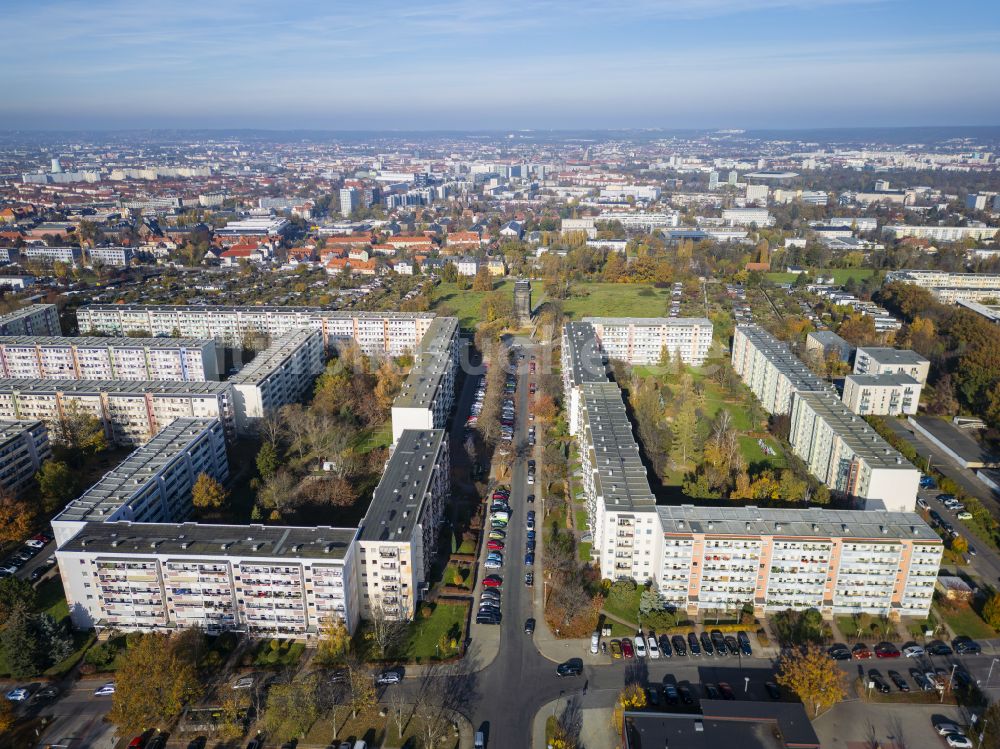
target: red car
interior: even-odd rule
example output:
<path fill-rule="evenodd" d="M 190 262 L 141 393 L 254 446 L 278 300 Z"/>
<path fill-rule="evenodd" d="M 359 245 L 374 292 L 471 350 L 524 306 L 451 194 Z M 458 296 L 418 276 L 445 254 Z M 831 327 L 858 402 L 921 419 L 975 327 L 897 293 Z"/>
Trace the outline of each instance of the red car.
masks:
<path fill-rule="evenodd" d="M 871 659 L 872 654 L 865 644 L 859 643 L 852 648 L 852 657 L 855 659 Z"/>
<path fill-rule="evenodd" d="M 492 499 L 505 499 L 509 498 L 510 494 L 510 490 L 498 490 L 493 492 Z"/>
<path fill-rule="evenodd" d="M 483 587 L 490 588 L 496 588 L 501 587 L 503 581 L 501 577 L 497 575 L 488 575 L 483 579 L 482 583 Z"/>
<path fill-rule="evenodd" d="M 900 657 L 901 653 L 892 643 L 884 642 L 875 646 L 874 651 L 876 658 L 895 658 Z"/>
<path fill-rule="evenodd" d="M 623 638 L 621 641 L 622 653 L 624 658 L 629 659 L 634 658 L 634 651 L 633 647 L 632 642 L 629 638 Z"/>
<path fill-rule="evenodd" d="M 487 544 L 489 550 L 495 550 L 499 551 L 504 549 L 505 545 L 502 541 L 496 540 L 489 540 Z"/>

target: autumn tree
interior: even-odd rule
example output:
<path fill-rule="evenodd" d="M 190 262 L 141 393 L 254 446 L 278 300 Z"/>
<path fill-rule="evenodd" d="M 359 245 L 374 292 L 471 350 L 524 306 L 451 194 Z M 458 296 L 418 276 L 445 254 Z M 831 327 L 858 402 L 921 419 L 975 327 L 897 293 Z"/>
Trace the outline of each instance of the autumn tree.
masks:
<path fill-rule="evenodd" d="M 352 718 L 356 719 L 358 715 L 368 712 L 377 702 L 377 694 L 372 673 L 362 661 L 354 659 L 348 665 L 348 688 L 347 701 L 351 710 Z"/>
<path fill-rule="evenodd" d="M 28 535 L 32 528 L 36 513 L 31 505 L 11 494 L 8 490 L 0 489 L 0 541 L 20 542 Z"/>
<path fill-rule="evenodd" d="M 37 593 L 34 587 L 26 580 L 13 576 L 0 577 L 0 627 L 7 621 L 15 609 L 19 607 L 29 611 L 33 609 L 37 600 Z"/>
<path fill-rule="evenodd" d="M 994 592 L 986 601 L 983 606 L 982 613 L 984 621 L 996 630 L 1000 630 L 1000 592 Z"/>
<path fill-rule="evenodd" d="M 792 649 L 781 657 L 778 663 L 777 682 L 794 692 L 806 705 L 811 706 L 815 717 L 819 714 L 820 710 L 829 708 L 841 701 L 846 695 L 842 682 L 842 673 L 837 664 L 819 646 L 809 645 L 804 650 Z"/>
<path fill-rule="evenodd" d="M 273 685 L 268 692 L 267 704 L 263 719 L 263 723 L 268 732 L 281 738 L 304 737 L 320 714 L 319 685 L 317 675 L 313 674 L 287 683 Z M 279 731 L 287 735 L 282 737 Z"/>
<path fill-rule="evenodd" d="M 481 265 L 474 278 L 472 285 L 472 290 L 478 292 L 488 292 L 493 290 L 493 279 L 486 265 Z"/>
<path fill-rule="evenodd" d="M 67 463 L 59 460 L 51 459 L 44 462 L 36 475 L 40 490 L 45 502 L 46 511 L 52 511 L 61 507 L 67 502 L 77 496 L 78 490 L 78 474 L 71 469 Z"/>
<path fill-rule="evenodd" d="M 299 480 L 290 470 L 282 468 L 270 479 L 264 482 L 258 489 L 257 497 L 258 503 L 262 508 L 269 511 L 278 519 L 283 515 L 291 512 L 299 501 Z"/>
<path fill-rule="evenodd" d="M 674 459 L 678 464 L 685 465 L 696 458 L 698 421 L 695 400 L 691 397 L 687 397 L 681 403 L 680 409 L 672 425 L 673 435 L 673 441 L 672 452 Z"/>
<path fill-rule="evenodd" d="M 201 510 L 220 510 L 225 506 L 228 500 L 228 493 L 225 489 L 217 480 L 205 473 L 200 473 L 192 489 L 192 502 L 195 507 Z"/>
<path fill-rule="evenodd" d="M 82 409 L 77 401 L 73 401 L 61 411 L 52 431 L 53 442 L 66 452 L 70 462 L 77 463 L 87 456 L 99 453 L 107 449 L 108 445 L 103 425 L 95 415 Z"/>
<path fill-rule="evenodd" d="M 617 735 L 621 736 L 623 728 L 625 712 L 644 708 L 647 704 L 647 697 L 645 689 L 637 684 L 629 684 L 620 691 L 616 700 L 612 716 L 612 724 Z"/>
<path fill-rule="evenodd" d="M 320 620 L 319 639 L 317 646 L 317 659 L 322 663 L 336 663 L 348 652 L 351 642 L 351 636 L 342 617 L 329 615 Z"/>
<path fill-rule="evenodd" d="M 375 598 L 369 608 L 369 615 L 370 635 L 377 649 L 378 656 L 383 658 L 388 655 L 405 630 L 405 623 L 400 620 L 390 613 L 388 608 L 380 598 Z"/>
<path fill-rule="evenodd" d="M 281 459 L 277 448 L 274 442 L 270 441 L 264 441 L 257 453 L 255 460 L 256 466 L 261 477 L 266 480 L 272 478 L 281 464 Z"/>
<path fill-rule="evenodd" d="M 116 674 L 116 689 L 108 719 L 119 728 L 120 734 L 136 734 L 153 727 L 166 727 L 178 717 L 186 705 L 199 697 L 203 688 L 198 678 L 196 667 L 199 646 L 194 640 L 203 638 L 198 629 L 173 635 L 149 633 L 140 636 L 137 643 L 125 652 L 124 659 Z"/>
<path fill-rule="evenodd" d="M 956 536 L 950 540 L 950 549 L 957 554 L 965 554 L 968 550 L 968 542 L 963 536 Z"/>

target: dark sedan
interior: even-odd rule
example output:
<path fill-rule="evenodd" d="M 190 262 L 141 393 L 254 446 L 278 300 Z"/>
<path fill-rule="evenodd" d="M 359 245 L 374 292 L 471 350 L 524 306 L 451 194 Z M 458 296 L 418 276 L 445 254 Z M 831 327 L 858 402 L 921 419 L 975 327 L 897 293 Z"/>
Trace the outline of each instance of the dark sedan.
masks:
<path fill-rule="evenodd" d="M 558 665 L 556 673 L 558 677 L 578 676 L 583 673 L 583 661 L 579 658 L 572 658 Z"/>

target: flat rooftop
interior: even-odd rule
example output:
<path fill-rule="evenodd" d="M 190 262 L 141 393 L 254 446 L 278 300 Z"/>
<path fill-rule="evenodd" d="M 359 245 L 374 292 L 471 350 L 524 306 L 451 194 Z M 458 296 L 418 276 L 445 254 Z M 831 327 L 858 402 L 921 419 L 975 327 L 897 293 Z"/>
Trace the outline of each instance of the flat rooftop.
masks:
<path fill-rule="evenodd" d="M 889 540 L 905 539 L 941 543 L 940 538 L 917 513 L 851 510 L 835 510 L 819 508 L 762 508 L 751 506 L 706 507 L 690 505 L 660 505 L 656 507 L 665 534 L 688 535 L 692 533 L 744 537 L 770 536 L 816 538 L 843 538 Z"/>
<path fill-rule="evenodd" d="M 662 327 L 690 327 L 695 326 L 712 328 L 712 322 L 707 318 L 687 318 L 621 317 L 588 317 L 583 317 L 581 321 L 597 325 L 611 326 Z"/>
<path fill-rule="evenodd" d="M 60 551 L 133 557 L 137 555 L 215 558 L 221 557 L 253 558 L 285 562 L 295 559 L 343 561 L 358 530 L 354 528 L 268 526 L 258 525 L 215 525 L 192 523 L 137 523 L 118 521 L 109 523 L 90 522 L 73 538 L 65 543 Z"/>
<path fill-rule="evenodd" d="M 229 382 L 200 381 L 82 380 L 27 378 L 25 379 L 0 379 L 0 393 L 38 393 L 42 394 L 61 393 L 74 393 L 84 395 L 94 395 L 102 393 L 136 394 L 191 395 L 217 395 L 232 390 Z"/>
<path fill-rule="evenodd" d="M 581 385 L 581 395 L 585 408 L 585 422 L 592 440 L 588 447 L 592 455 L 597 474 L 594 478 L 607 509 L 620 511 L 639 510 L 653 510 L 656 500 L 650 489 L 646 469 L 641 459 L 638 445 L 634 438 L 619 386 L 612 382 L 586 383 Z"/>
<path fill-rule="evenodd" d="M 117 348 L 168 349 L 185 348 L 201 348 L 215 345 L 214 339 L 152 337 L 144 338 L 81 336 L 0 336 L 0 345 L 17 346 L 96 348 L 100 349 Z"/>
<path fill-rule="evenodd" d="M 438 392 L 441 383 L 449 369 L 454 365 L 453 346 L 458 329 L 458 318 L 434 318 L 420 342 L 412 368 L 402 385 L 400 392 L 393 403 L 393 408 L 429 408 Z"/>
<path fill-rule="evenodd" d="M 124 460 L 76 499 L 69 503 L 53 521 L 73 522 L 100 521 L 112 515 L 130 502 L 137 492 L 141 490 L 195 441 L 214 426 L 219 424 L 218 419 L 200 418 L 179 418 L 157 433 L 149 442 L 135 450 Z"/>
<path fill-rule="evenodd" d="M 987 450 L 966 431 L 943 419 L 927 416 L 910 416 L 919 426 L 923 430 L 945 445 L 967 463 L 969 467 L 992 466 L 997 462 L 996 456 Z"/>
<path fill-rule="evenodd" d="M 904 365 L 918 365 L 928 363 L 928 360 L 912 350 L 901 349 L 897 349 L 889 347 L 858 347 L 858 355 L 865 354 L 874 360 L 881 364 Z"/>
<path fill-rule="evenodd" d="M 833 331 L 825 330 L 820 331 L 813 331 L 809 333 L 807 337 L 812 339 L 825 345 L 850 346 L 848 342 Z"/>
<path fill-rule="evenodd" d="M 44 313 L 47 308 L 55 308 L 55 304 L 33 304 L 5 314 L 0 317 L 0 325 L 7 322 L 23 317 Z"/>
<path fill-rule="evenodd" d="M 315 339 L 316 344 L 322 348 L 322 335 L 319 330 L 311 329 L 303 329 L 289 332 L 275 338 L 271 345 L 262 351 L 246 366 L 229 379 L 234 384 L 256 384 L 261 382 L 295 355 L 302 348 L 308 345 L 310 338 Z"/>
<path fill-rule="evenodd" d="M 786 344 L 758 325 L 743 325 L 735 328 L 747 337 L 749 343 L 781 373 L 790 380 L 795 391 L 821 392 L 830 390 L 830 385 L 816 375 L 799 359 L 791 351 Z"/>
<path fill-rule="evenodd" d="M 586 382 L 606 382 L 608 378 L 596 333 L 591 322 L 567 322 L 564 327 L 563 339 L 565 343 L 562 352 L 562 365 L 567 370 L 574 387 Z"/>
<path fill-rule="evenodd" d="M 885 373 L 881 374 L 850 374 L 845 376 L 845 380 L 850 380 L 861 386 L 870 387 L 913 386 L 920 386 L 919 382 L 909 375 L 901 373 Z"/>
<path fill-rule="evenodd" d="M 419 319 L 431 319 L 437 316 L 432 312 L 397 312 L 391 311 L 383 312 L 347 311 L 337 310 L 331 307 L 307 306 L 253 305 L 197 305 L 89 304 L 80 309 L 107 312 L 160 312 L 164 313 L 187 312 L 226 314 L 242 314 L 246 315 L 263 314 L 314 315 L 326 318 L 341 319 L 396 319 L 400 320 Z"/>
<path fill-rule="evenodd" d="M 391 541 L 408 542 L 420 517 L 423 502 L 432 478 L 434 466 L 446 434 L 443 429 L 426 430 L 404 430 L 397 441 L 380 480 L 374 491 L 372 502 L 362 522 L 359 538 L 363 541 Z"/>
<path fill-rule="evenodd" d="M 819 749 L 820 742 L 808 719 L 804 706 L 800 703 L 700 700 L 701 714 L 639 711 L 625 713 L 626 749 L 715 749 L 734 747 L 742 749 Z"/>
<path fill-rule="evenodd" d="M 10 441 L 19 437 L 26 431 L 37 426 L 41 426 L 41 422 L 37 420 L 0 420 L 0 445 L 5 445 Z"/>
<path fill-rule="evenodd" d="M 842 401 L 830 392 L 804 392 L 796 395 L 796 400 L 801 399 L 830 427 L 857 456 L 861 458 L 872 468 L 908 470 L 916 470 L 912 464 L 878 434 L 863 418 L 850 411 Z"/>

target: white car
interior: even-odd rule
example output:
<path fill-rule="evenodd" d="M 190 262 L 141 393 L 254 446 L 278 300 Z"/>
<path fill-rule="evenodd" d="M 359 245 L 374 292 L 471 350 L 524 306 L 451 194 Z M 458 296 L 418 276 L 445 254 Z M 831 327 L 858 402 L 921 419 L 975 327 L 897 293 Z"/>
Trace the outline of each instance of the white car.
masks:
<path fill-rule="evenodd" d="M 103 685 L 94 691 L 94 696 L 107 696 L 115 694 L 115 686 L 114 682 L 110 682 Z"/>
<path fill-rule="evenodd" d="M 28 690 L 24 688 L 16 688 L 6 693 L 6 699 L 15 702 L 20 702 L 26 700 L 29 695 Z"/>
<path fill-rule="evenodd" d="M 924 648 L 918 645 L 912 645 L 914 646 L 909 646 L 903 649 L 903 655 L 908 658 L 915 657 L 920 657 L 924 656 L 926 652 Z"/>
<path fill-rule="evenodd" d="M 645 658 L 647 655 L 647 651 L 644 639 L 642 634 L 638 634 L 634 641 L 634 648 L 636 657 L 641 658 Z"/>
<path fill-rule="evenodd" d="M 973 749 L 973 742 L 967 737 L 960 734 L 950 734 L 945 737 L 947 745 L 955 749 Z"/>
<path fill-rule="evenodd" d="M 247 689 L 251 688 L 254 683 L 253 677 L 246 676 L 248 677 L 241 677 L 233 684 L 232 689 L 236 690 Z"/>
<path fill-rule="evenodd" d="M 651 636 L 647 638 L 648 649 L 649 651 L 649 657 L 652 659 L 656 659 L 660 658 L 660 651 L 657 644 L 655 637 Z"/>

